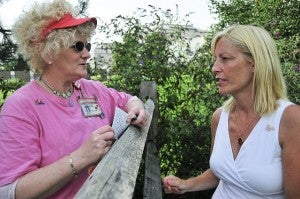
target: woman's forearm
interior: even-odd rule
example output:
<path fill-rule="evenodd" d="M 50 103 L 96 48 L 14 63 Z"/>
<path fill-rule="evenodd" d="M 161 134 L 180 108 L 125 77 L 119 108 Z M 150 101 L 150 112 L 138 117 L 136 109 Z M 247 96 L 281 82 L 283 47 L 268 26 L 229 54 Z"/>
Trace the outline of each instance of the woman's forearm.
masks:
<path fill-rule="evenodd" d="M 186 180 L 187 187 L 189 187 L 188 193 L 189 192 L 195 191 L 208 190 L 214 188 L 218 185 L 219 181 L 219 180 L 213 173 L 210 169 L 209 169 L 205 171 L 205 172 L 200 175 L 196 177 L 190 178 Z"/>
<path fill-rule="evenodd" d="M 56 192 L 61 188 L 74 177 L 74 174 L 67 155 L 61 159 L 51 164 L 28 173 L 21 177 L 18 182 L 15 190 L 16 194 L 16 199 L 31 198 L 45 198 Z M 83 168 L 77 161 L 76 168 L 78 171 Z"/>

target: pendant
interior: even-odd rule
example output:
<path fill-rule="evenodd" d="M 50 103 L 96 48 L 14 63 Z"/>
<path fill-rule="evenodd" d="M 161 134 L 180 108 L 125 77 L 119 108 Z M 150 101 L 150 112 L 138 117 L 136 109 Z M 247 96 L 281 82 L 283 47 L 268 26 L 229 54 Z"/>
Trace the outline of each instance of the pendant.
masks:
<path fill-rule="evenodd" d="M 243 140 L 240 136 L 238 139 L 238 144 L 241 146 L 243 144 Z"/>

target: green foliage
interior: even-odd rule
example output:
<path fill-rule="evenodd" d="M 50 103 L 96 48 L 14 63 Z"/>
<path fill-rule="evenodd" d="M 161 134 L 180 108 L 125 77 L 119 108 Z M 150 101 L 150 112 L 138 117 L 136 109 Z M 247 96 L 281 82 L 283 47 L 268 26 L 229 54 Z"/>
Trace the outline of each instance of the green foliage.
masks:
<path fill-rule="evenodd" d="M 1 77 L 0 80 L 0 111 L 4 101 L 4 100 L 16 90 L 25 84 L 25 82 L 16 78 L 15 79 L 3 80 Z"/>
<path fill-rule="evenodd" d="M 5 29 L 2 25 L 0 20 L 0 37 L 1 35 L 0 44 L 0 70 L 14 71 L 19 70 L 29 70 L 28 66 L 21 56 L 17 54 L 17 47 L 15 43 L 13 41 L 11 37 L 11 30 Z"/>
<path fill-rule="evenodd" d="M 123 80 L 124 84 L 122 89 L 130 90 L 136 93 L 138 92 L 137 87 L 141 81 L 156 81 L 159 85 L 164 84 L 165 80 L 175 73 L 179 73 L 186 68 L 185 65 L 185 57 L 179 53 L 175 56 L 177 49 L 172 48 L 179 40 L 188 42 L 181 36 L 184 29 L 180 26 L 172 24 L 175 17 L 168 11 L 155 10 L 155 7 L 150 7 L 153 9 L 150 14 L 146 14 L 147 11 L 143 9 L 139 9 L 139 13 L 142 17 L 129 17 L 119 16 L 115 19 L 112 20 L 110 24 L 105 24 L 100 27 L 100 32 L 105 32 L 110 37 L 116 37 L 117 34 L 122 37 L 122 42 L 114 41 L 112 45 L 113 63 L 110 69 L 109 76 L 119 75 Z M 152 16 L 154 19 L 152 23 L 142 24 L 141 21 L 144 16 Z M 113 78 L 106 82 L 110 85 L 118 85 L 119 78 Z M 164 27 L 168 25 L 168 30 Z"/>
<path fill-rule="evenodd" d="M 261 26 L 268 30 L 276 41 L 282 65 L 283 72 L 288 86 L 288 94 L 291 101 L 300 104 L 299 91 L 300 93 L 300 84 L 298 83 L 300 78 L 300 18 L 294 16 L 298 16 L 300 12 L 300 1 L 296 0 L 246 0 L 248 1 L 239 0 L 227 1 L 211 0 L 211 11 L 219 15 L 219 22 L 216 27 L 216 29 L 222 29 L 226 26 L 232 24 L 251 24 Z"/>
<path fill-rule="evenodd" d="M 106 33 L 109 37 L 118 34 L 123 37 L 121 41 L 114 41 L 112 47 L 113 62 L 108 74 L 107 85 L 138 95 L 140 82 L 143 81 L 156 81 L 158 85 L 158 90 L 159 98 L 158 105 L 160 113 L 159 122 L 159 129 L 161 133 L 157 139 L 160 150 L 162 176 L 170 173 L 177 174 L 181 174 L 186 177 L 207 168 L 209 154 L 210 124 L 210 118 L 213 110 L 220 105 L 221 100 L 218 104 L 211 101 L 211 96 L 217 94 L 215 87 L 213 85 L 213 78 L 210 71 L 211 58 L 196 58 L 195 53 L 191 49 L 191 38 L 186 38 L 185 33 L 191 28 L 188 23 L 183 20 L 181 21 L 168 10 L 165 12 L 150 5 L 150 11 L 139 8 L 138 17 L 129 17 L 119 16 L 108 24 L 104 24 L 100 28 L 100 32 Z M 143 16 L 154 17 L 150 23 L 141 23 Z M 194 147 L 195 155 L 195 159 L 190 159 L 189 150 Z M 191 147 L 190 143 L 194 143 Z"/>
<path fill-rule="evenodd" d="M 104 24 L 99 31 L 111 36 L 119 35 L 123 40 L 114 42 L 112 46 L 113 63 L 109 71 L 106 84 L 138 95 L 138 86 L 140 82 L 149 80 L 158 82 L 159 129 L 158 142 L 159 154 L 161 161 L 161 170 L 162 176 L 173 174 L 185 178 L 197 175 L 208 168 L 210 144 L 210 120 L 214 110 L 222 104 L 226 97 L 219 95 L 216 89 L 214 78 L 210 70 L 212 59 L 210 52 L 210 41 L 215 32 L 231 24 L 251 24 L 263 26 L 273 35 L 277 42 L 285 78 L 287 79 L 289 96 L 292 101 L 299 103 L 299 26 L 299 17 L 294 17 L 299 11 L 299 1 L 270 0 L 266 1 L 256 0 L 250 0 L 246 1 L 240 0 L 227 1 L 211 0 L 211 11 L 219 15 L 219 23 L 211 27 L 207 34 L 205 43 L 194 52 L 190 49 L 190 40 L 184 37 L 187 26 L 173 25 L 177 24 L 190 25 L 182 23 L 178 17 L 171 14 L 171 10 L 163 11 L 150 5 L 150 11 L 139 9 L 138 16 L 128 17 L 120 16 L 112 20 L 110 24 Z M 142 23 L 141 19 L 145 16 L 152 16 L 153 20 L 148 23 Z"/>
<path fill-rule="evenodd" d="M 218 94 L 210 67 L 213 60 L 210 51 L 210 42 L 214 32 L 232 24 L 253 24 L 262 26 L 268 30 L 276 40 L 283 68 L 284 76 L 287 81 L 289 96 L 292 101 L 300 104 L 299 92 L 300 56 L 299 19 L 298 15 L 300 6 L 299 0 L 233 0 L 229 1 L 211 0 L 211 12 L 218 14 L 219 22 L 209 30 L 206 36 L 204 45 L 197 47 L 196 52 L 191 49 L 191 40 L 184 35 L 190 26 L 189 23 L 175 15 L 169 10 L 164 11 L 149 5 L 149 10 L 139 9 L 133 17 L 118 16 L 109 23 L 100 23 L 99 32 L 114 41 L 111 47 L 107 47 L 107 40 L 102 42 L 103 48 L 111 48 L 113 61 L 108 70 L 97 68 L 92 71 L 92 79 L 103 81 L 106 85 L 138 95 L 140 81 L 156 81 L 158 85 L 158 98 L 159 117 L 158 126 L 159 134 L 157 138 L 162 176 L 173 174 L 185 178 L 197 175 L 208 168 L 210 149 L 210 120 L 214 110 L 223 103 L 225 97 Z M 1 80 L 0 85 L 0 106 L 4 99 L 14 90 L 24 84 L 16 80 L 12 83 Z M 138 180 L 143 180 L 139 176 Z"/>

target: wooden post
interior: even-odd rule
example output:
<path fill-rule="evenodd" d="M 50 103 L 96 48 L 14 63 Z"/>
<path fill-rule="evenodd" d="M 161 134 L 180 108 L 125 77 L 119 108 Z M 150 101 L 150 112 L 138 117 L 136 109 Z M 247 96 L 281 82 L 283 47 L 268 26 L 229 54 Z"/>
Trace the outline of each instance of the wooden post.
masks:
<path fill-rule="evenodd" d="M 148 132 L 152 118 L 154 108 L 154 104 L 152 100 L 148 99 L 145 104 L 145 108 L 149 113 L 149 121 L 148 125 L 142 128 L 131 126 L 126 130 L 120 139 L 116 141 L 114 145 L 108 153 L 104 157 L 97 166 L 89 178 L 88 178 L 75 197 L 77 199 L 125 199 L 131 199 L 133 195 L 134 189 L 139 168 Z"/>
<path fill-rule="evenodd" d="M 155 81 L 144 81 L 146 82 L 142 82 L 140 86 L 140 96 L 138 97 L 144 101 L 145 101 L 150 98 L 151 99 L 153 100 L 155 106 L 154 109 L 153 113 L 153 117 L 147 139 L 148 141 L 150 140 L 156 142 L 156 138 L 158 131 L 158 123 L 157 125 L 158 119 L 158 114 L 157 95 L 157 85 Z"/>
<path fill-rule="evenodd" d="M 156 82 L 152 81 L 147 82 L 142 82 L 140 89 L 140 97 L 143 101 L 150 97 L 154 101 L 155 107 L 151 124 L 149 131 L 145 148 L 145 173 L 144 182 L 143 199 L 162 199 L 162 192 L 160 172 L 160 161 L 158 157 L 158 153 L 156 145 L 156 137 L 158 133 L 158 117 L 157 94 L 157 87 Z"/>

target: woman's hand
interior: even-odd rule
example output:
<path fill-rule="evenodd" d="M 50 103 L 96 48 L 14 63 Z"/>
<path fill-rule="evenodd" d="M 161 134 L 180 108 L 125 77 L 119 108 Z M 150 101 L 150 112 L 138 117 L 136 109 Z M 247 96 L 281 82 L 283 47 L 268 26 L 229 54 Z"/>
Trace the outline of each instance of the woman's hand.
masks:
<path fill-rule="evenodd" d="M 185 180 L 184 180 L 172 175 L 163 178 L 162 183 L 163 181 L 163 186 L 165 193 L 169 193 L 182 194 L 186 192 Z"/>
<path fill-rule="evenodd" d="M 110 126 L 106 125 L 106 126 L 101 127 L 92 132 L 85 142 L 81 145 L 79 149 L 75 151 L 73 156 L 77 155 L 77 158 L 81 158 L 80 159 L 86 163 L 85 167 L 86 166 L 99 162 L 104 155 L 109 151 L 114 140 L 114 135 L 113 128 Z M 76 157 L 73 158 L 76 160 Z M 78 156 L 80 153 L 79 157 Z"/>
<path fill-rule="evenodd" d="M 148 122 L 148 118 L 149 116 L 148 112 L 143 108 L 134 108 L 128 111 L 127 119 L 127 122 L 133 125 L 135 125 L 141 127 L 146 126 Z"/>
<path fill-rule="evenodd" d="M 144 109 L 144 103 L 139 99 L 135 100 L 133 100 L 127 103 L 125 110 L 127 113 L 127 123 L 141 127 L 146 126 L 148 122 L 149 113 Z"/>

